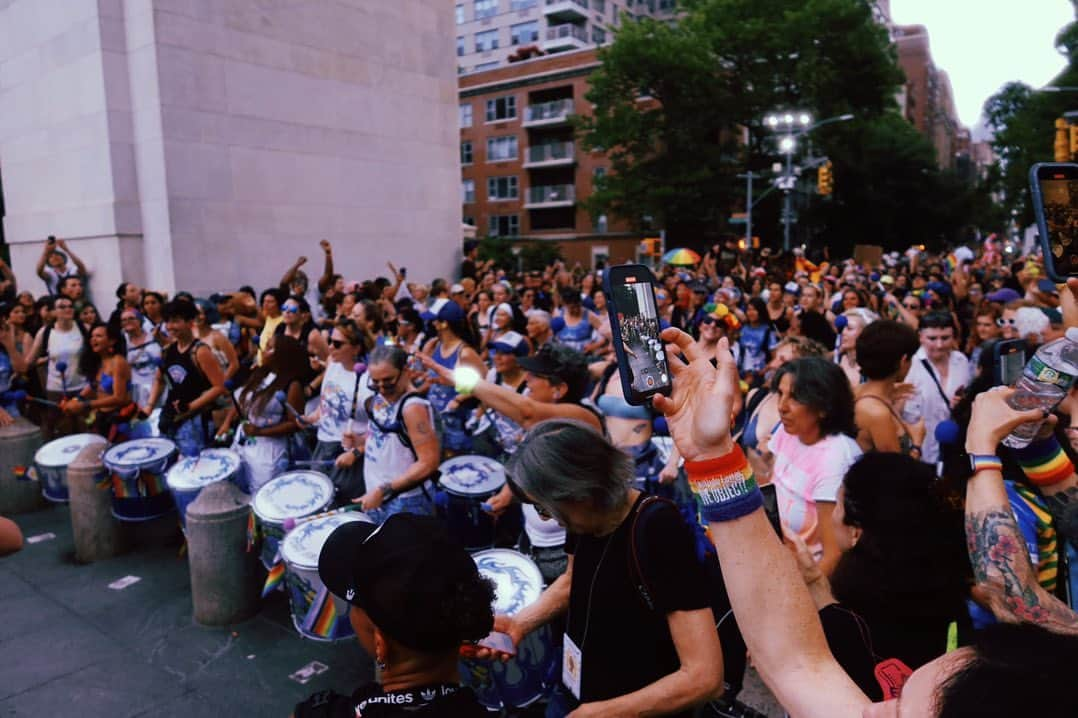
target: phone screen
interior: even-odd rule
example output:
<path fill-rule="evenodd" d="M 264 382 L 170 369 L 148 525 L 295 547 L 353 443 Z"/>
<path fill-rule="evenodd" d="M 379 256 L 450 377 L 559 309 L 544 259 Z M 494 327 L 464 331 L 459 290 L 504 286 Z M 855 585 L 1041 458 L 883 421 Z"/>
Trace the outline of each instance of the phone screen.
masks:
<path fill-rule="evenodd" d="M 1070 276 L 1078 275 L 1078 179 L 1070 172 L 1056 171 L 1046 168 L 1041 170 L 1037 179 L 1043 204 L 1043 226 L 1046 233 L 1047 246 L 1051 253 L 1055 269 L 1060 274 Z"/>
<path fill-rule="evenodd" d="M 630 385 L 633 391 L 641 394 L 650 393 L 661 387 L 668 386 L 670 382 L 669 369 L 663 344 L 659 337 L 660 329 L 658 315 L 651 284 L 628 275 L 623 281 L 613 285 L 614 305 L 617 311 L 622 345 L 630 374 Z"/>
<path fill-rule="evenodd" d="M 1001 353 L 999 361 L 1000 383 L 1004 386 L 1012 386 L 1018 379 L 1021 375 L 1025 364 L 1025 352 L 1021 350 L 1005 353 Z"/>

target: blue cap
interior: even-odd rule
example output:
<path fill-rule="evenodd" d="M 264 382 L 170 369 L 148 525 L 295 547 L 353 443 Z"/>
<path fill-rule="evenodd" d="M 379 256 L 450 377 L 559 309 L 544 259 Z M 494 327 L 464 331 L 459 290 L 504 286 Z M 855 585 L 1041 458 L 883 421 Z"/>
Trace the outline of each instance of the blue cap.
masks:
<path fill-rule="evenodd" d="M 529 348 L 523 336 L 515 331 L 511 331 L 501 336 L 490 344 L 490 348 L 497 353 L 504 353 L 513 354 L 517 356 L 523 356 L 528 354 Z"/>

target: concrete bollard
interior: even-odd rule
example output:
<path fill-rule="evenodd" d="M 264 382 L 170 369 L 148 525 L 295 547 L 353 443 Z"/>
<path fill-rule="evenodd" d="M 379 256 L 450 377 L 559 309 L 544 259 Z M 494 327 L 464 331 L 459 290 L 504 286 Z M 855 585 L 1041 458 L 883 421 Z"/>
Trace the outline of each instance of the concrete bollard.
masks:
<path fill-rule="evenodd" d="M 247 529 L 250 510 L 250 497 L 240 491 L 229 480 L 208 485 L 187 508 L 186 528 L 194 618 L 200 624 L 214 626 L 226 625 L 243 620 L 257 611 L 259 594 L 258 575 L 256 570 L 257 554 L 247 552 Z"/>
<path fill-rule="evenodd" d="M 111 483 L 102 483 L 108 476 L 102 461 L 103 452 L 108 448 L 108 444 L 93 444 L 85 447 L 67 467 L 67 477 L 70 513 L 76 557 L 79 562 L 88 563 L 112 557 L 122 552 L 124 544 L 122 527 L 112 514 L 112 496 Z"/>
<path fill-rule="evenodd" d="M 43 507 L 45 503 L 41 495 L 41 485 L 25 473 L 33 466 L 34 454 L 44 441 L 38 427 L 23 418 L 17 418 L 14 424 L 0 427 L 0 515 L 8 515 L 29 512 Z"/>

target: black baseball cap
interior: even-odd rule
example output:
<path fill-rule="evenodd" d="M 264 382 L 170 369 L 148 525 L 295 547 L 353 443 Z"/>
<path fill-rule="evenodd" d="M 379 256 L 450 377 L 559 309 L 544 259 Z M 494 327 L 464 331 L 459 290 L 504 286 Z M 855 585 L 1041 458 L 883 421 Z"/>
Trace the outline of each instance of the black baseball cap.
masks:
<path fill-rule="evenodd" d="M 448 621 L 432 608 L 452 599 L 461 585 L 479 580 L 479 572 L 470 555 L 450 537 L 443 522 L 433 517 L 401 513 L 390 517 L 381 525 L 360 521 L 347 522 L 335 529 L 323 545 L 319 559 L 319 576 L 329 591 L 365 611 L 375 625 L 386 634 L 407 647 L 424 652 L 449 650 L 468 640 L 479 640 L 493 628 L 493 611 L 481 631 L 463 629 L 461 624 Z M 470 632 L 478 635 L 461 635 Z"/>

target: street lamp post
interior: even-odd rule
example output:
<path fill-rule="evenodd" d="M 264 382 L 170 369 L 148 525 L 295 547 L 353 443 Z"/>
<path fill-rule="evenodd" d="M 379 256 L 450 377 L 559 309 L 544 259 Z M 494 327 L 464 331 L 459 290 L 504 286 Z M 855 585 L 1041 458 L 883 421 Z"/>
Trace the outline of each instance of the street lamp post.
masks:
<path fill-rule="evenodd" d="M 769 114 L 764 121 L 765 125 L 774 131 L 782 133 L 778 145 L 780 150 L 786 157 L 784 177 L 779 178 L 777 183 L 784 193 L 784 207 L 782 220 L 784 229 L 784 251 L 789 251 L 791 243 L 791 228 L 792 220 L 791 193 L 795 185 L 793 165 L 793 156 L 797 149 L 797 138 L 824 125 L 851 120 L 854 116 L 850 113 L 825 119 L 813 124 L 811 115 L 804 111 L 785 111 Z"/>

